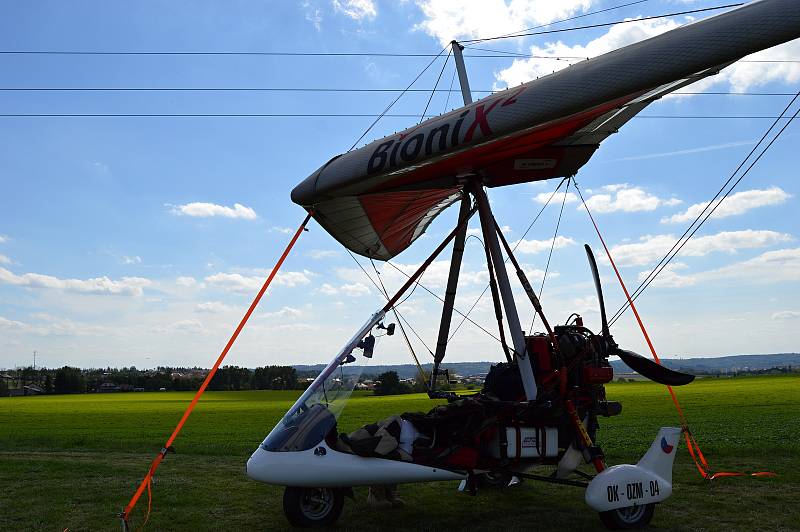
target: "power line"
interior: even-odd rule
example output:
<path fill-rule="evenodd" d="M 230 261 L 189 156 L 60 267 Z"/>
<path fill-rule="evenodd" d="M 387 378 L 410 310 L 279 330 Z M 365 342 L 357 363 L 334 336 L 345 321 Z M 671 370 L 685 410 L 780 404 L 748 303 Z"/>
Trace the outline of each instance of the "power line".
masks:
<path fill-rule="evenodd" d="M 675 16 L 685 15 L 742 6 L 744 3 L 737 3 L 710 7 L 669 13 L 632 19 L 620 20 L 611 22 L 557 29 L 547 30 L 509 35 L 502 35 L 479 39 L 473 39 L 461 41 L 463 43 L 477 43 L 496 40 L 531 36 L 565 32 L 597 28 L 642 21 Z"/>
<path fill-rule="evenodd" d="M 441 115 L 402 114 L 337 113 L 0 113 L 0 117 L 5 118 L 102 118 L 109 117 L 132 118 L 385 118 L 432 118 Z M 788 119 L 788 117 L 770 116 L 716 115 L 635 115 L 633 119 L 656 119 L 715 120 L 735 119 L 748 120 L 775 119 Z"/>
<path fill-rule="evenodd" d="M 0 87 L 0 92 L 249 92 L 301 92 L 344 93 L 392 93 L 403 92 L 405 89 L 391 88 L 346 88 L 324 87 Z M 795 93 L 783 92 L 739 92 L 725 91 L 691 92 L 678 91 L 668 95 L 685 95 L 716 96 L 723 95 L 746 96 L 791 96 Z M 408 93 L 461 93 L 460 89 L 417 89 L 411 88 L 404 91 Z M 501 92 L 507 89 L 497 90 L 472 90 L 473 93 L 492 94 Z"/>
<path fill-rule="evenodd" d="M 534 30 L 545 27 L 594 15 L 631 6 L 634 5 L 644 3 L 651 0 L 636 0 L 627 3 L 607 8 L 589 12 L 544 24 L 520 30 L 504 35 L 504 37 L 512 37 L 517 34 Z"/>
<path fill-rule="evenodd" d="M 436 53 L 357 52 L 302 52 L 238 51 L 234 52 L 212 51 L 183 52 L 179 51 L 106 51 L 76 50 L 0 50 L 0 55 L 30 55 L 81 56 L 246 56 L 289 57 L 295 58 L 304 57 L 381 57 L 404 58 L 426 58 L 439 57 Z M 507 58 L 508 54 L 504 52 L 494 52 L 489 54 L 465 54 L 464 57 L 473 58 Z M 525 54 L 528 58 L 555 59 L 558 57 L 546 55 L 535 56 Z"/>

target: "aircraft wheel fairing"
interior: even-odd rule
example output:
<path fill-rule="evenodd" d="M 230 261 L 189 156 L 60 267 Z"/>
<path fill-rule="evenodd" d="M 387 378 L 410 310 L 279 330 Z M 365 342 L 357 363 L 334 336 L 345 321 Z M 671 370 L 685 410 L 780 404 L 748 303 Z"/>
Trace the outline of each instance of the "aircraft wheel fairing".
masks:
<path fill-rule="evenodd" d="M 646 527 L 650 522 L 654 513 L 655 503 L 649 503 L 649 504 L 626 507 L 599 513 L 600 520 L 609 529 L 613 530 L 638 529 Z"/>
<path fill-rule="evenodd" d="M 344 494 L 341 489 L 331 488 L 314 488 L 286 487 L 283 499 L 283 509 L 288 521 L 294 526 L 304 528 L 314 528 L 331 526 L 336 522 L 342 513 L 344 501 Z"/>

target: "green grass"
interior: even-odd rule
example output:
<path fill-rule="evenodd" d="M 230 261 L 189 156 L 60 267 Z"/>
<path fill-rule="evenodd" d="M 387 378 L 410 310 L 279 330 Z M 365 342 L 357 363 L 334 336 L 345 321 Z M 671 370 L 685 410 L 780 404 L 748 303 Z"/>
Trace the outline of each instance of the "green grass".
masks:
<path fill-rule="evenodd" d="M 35 529 L 106 530 L 118 526 L 113 517 L 124 505 L 191 398 L 190 393 L 141 393 L 125 394 L 6 398 L 0 404 L 0 530 L 31 530 Z M 701 480 L 682 446 L 675 466 L 675 495 L 657 509 L 653 527 L 664 530 L 800 530 L 800 511 L 796 510 L 795 496 L 800 490 L 800 376 L 701 380 L 677 391 L 694 432 L 713 467 L 721 469 L 772 470 L 780 475 L 775 479 L 723 479 L 710 484 Z M 153 530 L 280 529 L 286 526 L 281 509 L 281 489 L 250 481 L 242 472 L 247 458 L 294 400 L 297 392 L 207 392 L 175 444 L 177 454 L 169 455 L 159 471 L 154 489 L 154 510 L 148 528 Z M 581 489 L 532 483 L 502 492 L 483 491 L 475 498 L 455 492 L 456 482 L 403 486 L 400 491 L 409 508 L 398 510 L 375 510 L 364 505 L 364 490 L 357 490 L 357 501 L 347 501 L 341 527 L 375 528 L 596 530 L 600 524 L 595 514 L 585 505 Z M 638 460 L 662 425 L 677 425 L 677 417 L 664 387 L 648 383 L 609 384 L 608 397 L 623 402 L 623 415 L 603 421 L 599 439 L 611 463 Z M 426 411 L 436 404 L 422 395 L 379 397 L 355 394 L 339 422 L 343 431 L 404 411 Z"/>

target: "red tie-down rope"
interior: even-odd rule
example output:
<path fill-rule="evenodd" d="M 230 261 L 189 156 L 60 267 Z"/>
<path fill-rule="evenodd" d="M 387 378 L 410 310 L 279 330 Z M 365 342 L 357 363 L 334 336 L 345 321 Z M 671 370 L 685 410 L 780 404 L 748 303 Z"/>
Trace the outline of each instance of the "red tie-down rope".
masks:
<path fill-rule="evenodd" d="M 120 516 L 123 521 L 124 527 L 127 531 L 130 515 L 146 488 L 148 494 L 148 505 L 146 517 L 141 527 L 147 523 L 152 507 L 152 484 L 153 476 L 166 455 L 171 449 L 172 445 L 227 354 L 278 272 L 297 240 L 304 230 L 312 215 L 310 212 L 300 225 L 267 278 L 211 369 L 207 375 L 164 446 L 151 464 L 150 468 L 132 497 Z"/>
<path fill-rule="evenodd" d="M 710 467 L 708 462 L 689 428 L 687 419 L 674 391 L 672 386 L 666 385 L 678 413 L 687 447 L 700 475 L 705 479 L 712 480 L 723 477 L 739 477 L 743 476 L 762 477 L 771 477 L 778 476 L 774 473 L 765 471 L 749 473 L 739 472 L 714 472 Z M 660 360 L 636 307 L 630 295 L 594 218 L 577 184 L 573 182 L 583 204 L 619 282 L 655 362 L 661 364 Z"/>

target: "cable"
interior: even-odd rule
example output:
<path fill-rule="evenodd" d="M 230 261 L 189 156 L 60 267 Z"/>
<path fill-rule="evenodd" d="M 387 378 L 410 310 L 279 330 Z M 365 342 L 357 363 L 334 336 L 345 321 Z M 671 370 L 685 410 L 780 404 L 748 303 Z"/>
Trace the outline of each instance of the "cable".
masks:
<path fill-rule="evenodd" d="M 778 123 L 777 119 L 770 127 L 722 186 L 712 199 L 703 209 L 666 254 L 653 269 L 632 294 L 632 301 L 635 301 L 678 253 L 723 202 L 798 115 L 800 108 L 790 117 L 785 117 L 789 120 L 778 132 L 755 159 L 706 215 L 706 212 L 739 171 L 747 162 Z M 630 306 L 628 301 L 613 315 L 609 325 L 613 325 Z M 800 96 L 800 90 L 781 113 L 781 118 Z M 692 228 L 697 223 L 696 227 Z"/>
<path fill-rule="evenodd" d="M 474 43 L 505 39 L 566 32 L 603 27 L 654 19 L 691 14 L 742 6 L 745 3 L 737 3 L 704 8 L 675 12 L 658 15 L 616 21 L 568 28 L 548 30 L 510 35 L 503 35 L 479 39 L 473 39 L 461 41 L 461 43 Z"/>
<path fill-rule="evenodd" d="M 369 130 L 380 118 L 412 118 L 417 119 L 424 116 L 419 114 L 399 114 L 340 113 L 0 113 L 0 117 L 9 118 L 372 118 L 376 118 Z M 728 120 L 726 119 L 747 120 L 785 119 L 788 117 L 772 116 L 715 115 L 707 116 L 677 115 L 637 115 L 631 118 L 639 119 Z M 439 116 L 430 114 L 423 117 L 430 118 Z M 366 135 L 367 130 L 356 143 Z M 347 151 L 352 151 L 354 145 Z"/>
<path fill-rule="evenodd" d="M 556 188 L 536 215 L 523 234 L 515 245 L 512 251 L 515 251 L 519 245 L 545 210 L 563 184 L 569 178 L 565 178 L 561 180 Z M 488 283 L 481 293 L 468 310 L 466 315 L 462 314 L 463 318 L 453 332 L 448 338 L 448 344 L 459 330 L 468 317 L 480 301 L 490 287 Z M 504 264 L 509 259 L 505 259 Z"/>
<path fill-rule="evenodd" d="M 547 260 L 545 269 L 538 297 L 539 301 L 541 301 L 544 287 L 546 282 L 548 272 L 556 242 L 556 240 L 560 226 L 570 186 L 570 181 L 568 177 L 567 183 L 557 221 Z M 531 335 L 537 314 L 535 311 L 529 329 L 529 333 Z"/>
<path fill-rule="evenodd" d="M 643 3 L 650 0 L 637 0 L 631 2 L 611 7 L 582 14 L 540 25 L 520 30 L 504 35 L 504 37 L 512 37 L 519 33 L 526 32 L 545 27 L 590 16 L 634 5 Z"/>
<path fill-rule="evenodd" d="M 306 92 L 351 93 L 392 93 L 403 92 L 403 89 L 369 88 L 338 88 L 316 87 L 0 87 L 0 92 Z M 795 93 L 775 92 L 730 92 L 720 91 L 698 92 L 690 92 L 676 91 L 666 96 L 678 95 L 719 96 L 724 95 L 747 96 L 791 96 Z M 450 89 L 406 89 L 406 93 L 447 93 L 449 102 L 449 95 L 454 92 L 460 93 L 460 90 L 454 90 L 451 83 Z M 497 90 L 472 90 L 473 93 L 492 94 L 500 92 L 506 89 Z M 456 71 L 454 69 L 453 82 L 455 78 Z"/>
<path fill-rule="evenodd" d="M 0 50 L 0 55 L 34 55 L 87 56 L 250 56 L 299 57 L 371 57 L 414 58 L 437 57 L 441 54 L 426 53 L 362 52 L 220 52 L 211 52 L 207 51 L 195 52 L 155 51 L 151 52 L 137 51 L 83 51 L 67 50 L 63 51 L 55 50 Z M 465 54 L 464 58 L 505 58 L 506 55 L 495 53 L 493 54 Z M 551 56 L 538 56 L 537 58 L 547 59 Z"/>
<path fill-rule="evenodd" d="M 446 113 L 448 109 L 450 96 L 452 94 L 453 90 L 454 81 L 458 70 L 454 67 L 449 88 L 447 91 L 447 96 L 443 111 L 443 113 Z M 470 91 L 476 93 L 481 93 L 485 91 Z"/>
<path fill-rule="evenodd" d="M 419 123 L 421 124 L 427 112 L 431 102 L 436 92 L 437 88 L 448 62 L 450 56 L 453 51 L 448 51 L 446 58 L 434 85 L 424 109 Z"/>
<path fill-rule="evenodd" d="M 434 63 L 441 55 L 447 47 L 445 47 L 431 60 L 403 91 L 399 94 L 369 126 L 347 151 L 351 151 L 371 130 L 378 122 L 400 99 L 405 94 L 406 90 L 412 87 L 416 82 Z M 424 118 L 424 114 L 423 116 L 420 118 Z"/>

